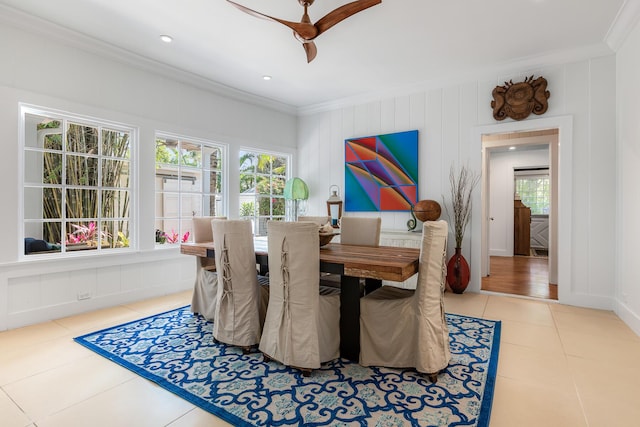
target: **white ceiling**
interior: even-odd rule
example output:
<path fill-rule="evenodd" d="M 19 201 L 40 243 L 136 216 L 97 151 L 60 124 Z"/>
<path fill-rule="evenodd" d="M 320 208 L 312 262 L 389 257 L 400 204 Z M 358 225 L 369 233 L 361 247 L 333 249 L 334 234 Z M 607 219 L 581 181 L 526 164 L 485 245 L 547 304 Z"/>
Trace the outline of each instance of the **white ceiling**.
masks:
<path fill-rule="evenodd" d="M 352 98 L 375 92 L 395 91 L 489 71 L 495 73 L 515 67 L 532 68 L 573 58 L 610 53 L 615 26 L 629 9 L 633 9 L 633 17 L 624 20 L 635 20 L 638 7 L 628 7 L 634 0 L 608 0 L 386 0 L 341 22 L 316 39 L 318 54 L 315 60 L 308 64 L 302 46 L 285 26 L 245 14 L 222 0 L 1 0 L 0 4 L 44 19 L 121 49 L 241 91 L 260 96 L 296 109 L 304 109 L 341 99 Z M 239 3 L 269 15 L 293 21 L 299 21 L 303 10 L 296 0 L 234 0 Z M 317 0 L 308 10 L 313 22 L 350 0 Z M 166 45 L 158 39 L 161 34 L 170 34 L 175 42 Z M 264 73 L 273 76 L 272 81 L 262 81 Z M 1 7 L 0 13 L 16 12 Z"/>

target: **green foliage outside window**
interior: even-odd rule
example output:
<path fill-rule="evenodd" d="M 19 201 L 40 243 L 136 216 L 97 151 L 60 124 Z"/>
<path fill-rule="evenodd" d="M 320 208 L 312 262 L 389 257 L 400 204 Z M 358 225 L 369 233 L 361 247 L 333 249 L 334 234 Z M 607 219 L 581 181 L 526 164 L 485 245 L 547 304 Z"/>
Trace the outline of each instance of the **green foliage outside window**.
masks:
<path fill-rule="evenodd" d="M 287 176 L 287 169 L 288 161 L 287 157 L 264 153 L 242 151 L 240 158 L 240 173 L 241 217 L 252 218 L 257 225 L 256 233 L 262 234 L 267 231 L 263 229 L 267 219 L 281 219 L 285 214 L 284 188 Z M 251 197 L 252 202 L 242 202 L 243 197 Z M 253 209 L 257 204 L 257 212 Z"/>

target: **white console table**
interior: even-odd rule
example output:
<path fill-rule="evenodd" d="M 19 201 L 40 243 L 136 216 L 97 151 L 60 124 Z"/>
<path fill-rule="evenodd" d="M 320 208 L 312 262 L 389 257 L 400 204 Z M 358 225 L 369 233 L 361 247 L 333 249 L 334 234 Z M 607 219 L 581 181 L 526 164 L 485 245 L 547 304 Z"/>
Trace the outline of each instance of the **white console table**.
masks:
<path fill-rule="evenodd" d="M 420 248 L 422 235 L 422 232 L 391 230 L 381 230 L 380 241 L 380 245 L 387 246 L 405 247 L 412 248 Z M 383 281 L 383 285 L 390 285 L 410 289 L 415 289 L 417 282 L 417 274 L 403 282 L 395 282 Z"/>

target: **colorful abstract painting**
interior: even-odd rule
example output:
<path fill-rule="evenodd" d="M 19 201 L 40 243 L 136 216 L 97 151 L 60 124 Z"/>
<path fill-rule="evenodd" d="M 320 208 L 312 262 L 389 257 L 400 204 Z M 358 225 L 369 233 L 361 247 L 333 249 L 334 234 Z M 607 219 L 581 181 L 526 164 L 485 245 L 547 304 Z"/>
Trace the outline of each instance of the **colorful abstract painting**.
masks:
<path fill-rule="evenodd" d="M 409 211 L 418 198 L 418 130 L 356 138 L 345 140 L 345 211 Z"/>

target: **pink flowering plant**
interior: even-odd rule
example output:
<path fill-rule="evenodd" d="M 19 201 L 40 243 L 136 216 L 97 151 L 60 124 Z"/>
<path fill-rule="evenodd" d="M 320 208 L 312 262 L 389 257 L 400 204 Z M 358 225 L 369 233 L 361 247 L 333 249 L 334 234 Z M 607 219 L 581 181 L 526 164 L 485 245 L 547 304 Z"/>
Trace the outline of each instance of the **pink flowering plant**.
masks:
<path fill-rule="evenodd" d="M 74 229 L 73 233 L 68 233 L 66 244 L 76 244 L 85 243 L 90 246 L 97 245 L 98 231 L 96 225 L 96 223 L 92 221 L 86 225 L 70 224 Z M 103 241 L 107 241 L 110 237 L 107 233 L 103 232 L 99 232 L 100 236 Z"/>
<path fill-rule="evenodd" d="M 190 235 L 189 231 L 185 232 L 181 238 L 179 234 L 172 229 L 171 233 L 161 232 L 160 230 L 156 230 L 156 242 L 161 243 L 167 243 L 174 244 L 180 242 L 185 244 L 188 240 Z"/>

